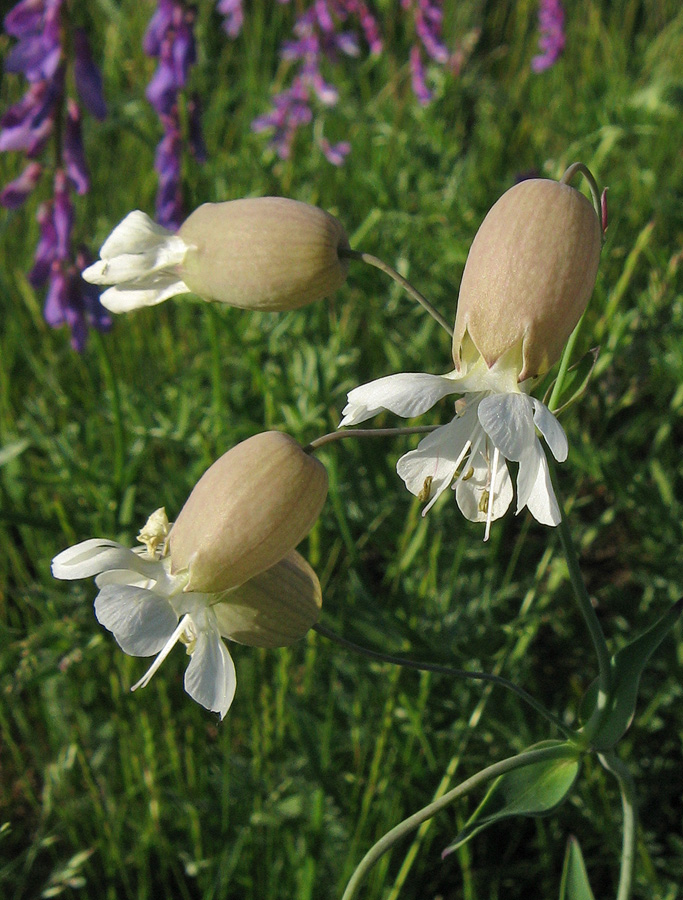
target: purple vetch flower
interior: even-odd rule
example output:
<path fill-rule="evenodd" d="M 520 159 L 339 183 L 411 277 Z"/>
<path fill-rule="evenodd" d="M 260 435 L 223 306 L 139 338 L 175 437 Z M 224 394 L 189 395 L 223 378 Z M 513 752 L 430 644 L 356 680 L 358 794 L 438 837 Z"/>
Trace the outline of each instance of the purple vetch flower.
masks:
<path fill-rule="evenodd" d="M 233 39 L 238 37 L 243 26 L 244 16 L 242 0 L 218 0 L 216 7 L 217 11 L 224 19 L 222 26 L 227 35 Z"/>
<path fill-rule="evenodd" d="M 340 54 L 351 57 L 358 56 L 360 52 L 357 34 L 345 27 L 349 20 L 356 17 L 372 54 L 380 53 L 382 45 L 377 23 L 363 0 L 314 0 L 306 11 L 299 15 L 293 28 L 294 40 L 285 41 L 281 48 L 281 58 L 293 62 L 297 68 L 290 85 L 273 98 L 273 106 L 269 112 L 254 119 L 252 125 L 253 132 L 272 130 L 270 145 L 283 160 L 289 158 L 296 133 L 300 126 L 310 123 L 313 118 L 313 103 L 316 101 L 329 109 L 337 104 L 339 97 L 338 89 L 323 77 L 322 66 L 323 62 L 336 63 Z M 333 165 L 341 165 L 349 150 L 347 141 L 334 146 L 322 138 L 320 145 L 322 152 Z"/>
<path fill-rule="evenodd" d="M 418 45 L 413 45 L 410 52 L 410 62 L 412 86 L 414 94 L 421 105 L 428 105 L 432 98 L 432 93 L 427 86 L 423 59 Z"/>
<path fill-rule="evenodd" d="M 10 209 L 17 209 L 24 203 L 30 194 L 35 188 L 39 180 L 42 173 L 42 165 L 36 162 L 30 162 L 21 174 L 13 181 L 7 184 L 4 189 L 0 192 L 0 205 Z"/>
<path fill-rule="evenodd" d="M 67 174 L 77 193 L 82 195 L 88 192 L 90 185 L 89 174 L 82 141 L 81 128 L 81 114 L 78 105 L 72 98 L 68 98 L 67 102 L 66 119 L 64 133 L 63 158 Z"/>
<path fill-rule="evenodd" d="M 164 133 L 156 151 L 155 168 L 159 176 L 156 210 L 158 221 L 166 228 L 178 228 L 183 219 L 182 202 L 181 167 L 183 144 L 178 107 L 181 92 L 186 88 L 191 68 L 196 60 L 196 48 L 193 30 L 196 13 L 179 0 L 158 0 L 157 7 L 145 33 L 142 46 L 146 54 L 158 59 L 158 66 L 146 90 L 147 98 L 159 116 Z M 193 95 L 187 100 L 189 148 L 199 162 L 206 160 L 206 150 L 201 132 L 200 107 L 197 96 Z"/>
<path fill-rule="evenodd" d="M 77 92 L 85 108 L 98 120 L 102 120 L 106 117 L 107 111 L 103 93 L 101 73 L 93 61 L 92 54 L 87 35 L 83 29 L 76 28 L 73 35 L 74 47 L 74 79 Z"/>
<path fill-rule="evenodd" d="M 451 55 L 441 36 L 443 13 L 441 0 L 402 0 L 402 6 L 407 12 L 412 10 L 415 30 L 419 43 L 414 43 L 410 53 L 410 66 L 413 91 L 420 104 L 425 105 L 431 101 L 432 93 L 427 84 L 423 51 L 434 62 L 440 65 L 447 65 L 451 60 Z"/>
<path fill-rule="evenodd" d="M 534 72 L 539 73 L 553 66 L 563 51 L 565 46 L 564 18 L 565 19 L 563 7 L 559 0 L 539 0 L 538 17 L 540 35 L 539 40 L 539 47 L 540 53 L 532 58 L 531 67 Z"/>
<path fill-rule="evenodd" d="M 46 322 L 52 327 L 69 325 L 73 348 L 83 350 L 89 325 L 106 328 L 105 313 L 94 310 L 91 287 L 86 301 L 82 280 L 74 262 L 72 244 L 75 214 L 71 191 L 83 194 L 89 190 L 89 178 L 81 131 L 81 111 L 75 100 L 67 94 L 67 84 L 74 83 L 85 108 L 99 119 L 106 114 L 100 74 L 93 61 L 86 33 L 81 29 L 71 29 L 70 6 L 62 0 L 20 0 L 4 18 L 5 32 L 18 40 L 5 59 L 5 72 L 21 75 L 29 82 L 24 96 L 0 117 L 0 151 L 18 151 L 32 161 L 44 151 L 50 138 L 55 145 L 47 160 L 29 162 L 22 174 L 0 191 L 0 202 L 11 208 L 19 207 L 37 186 L 43 172 L 54 172 L 52 198 L 39 206 L 37 213 L 40 235 L 28 279 L 35 289 L 47 287 L 44 311 Z M 52 158 L 62 161 L 57 169 L 53 169 Z"/>

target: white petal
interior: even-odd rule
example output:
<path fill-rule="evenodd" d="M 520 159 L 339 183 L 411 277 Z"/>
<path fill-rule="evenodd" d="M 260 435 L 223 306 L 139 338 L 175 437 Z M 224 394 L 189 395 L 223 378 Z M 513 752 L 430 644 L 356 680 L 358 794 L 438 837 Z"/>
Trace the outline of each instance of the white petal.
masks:
<path fill-rule="evenodd" d="M 157 279 L 155 288 L 132 287 L 130 283 L 109 288 L 100 295 L 100 302 L 109 311 L 115 313 L 128 312 L 135 309 L 156 305 L 175 295 L 190 292 L 188 288 L 182 280 L 178 280 L 175 275 L 169 275 L 167 279 Z"/>
<path fill-rule="evenodd" d="M 550 526 L 557 526 L 561 520 L 561 514 L 550 478 L 547 460 L 541 449 L 536 476 L 532 489 L 526 502 L 526 506 L 537 521 Z"/>
<path fill-rule="evenodd" d="M 534 409 L 534 423 L 543 436 L 557 462 L 564 462 L 568 454 L 568 443 L 565 431 L 555 416 L 542 402 L 534 398 L 530 398 Z"/>
<path fill-rule="evenodd" d="M 478 452 L 469 462 L 474 472 L 468 479 L 462 479 L 457 483 L 455 491 L 457 503 L 463 515 L 469 520 L 475 522 L 493 521 L 503 516 L 509 507 L 513 494 L 512 484 L 508 469 L 504 459 L 499 458 L 493 490 L 489 482 L 489 464 L 482 453 Z M 485 491 L 488 495 L 487 503 L 483 503 Z M 487 504 L 493 504 L 490 512 Z"/>
<path fill-rule="evenodd" d="M 533 417 L 533 406 L 531 400 L 527 395 L 519 393 L 508 393 L 506 394 L 494 394 L 483 399 L 479 405 L 479 420 L 484 430 L 505 458 L 509 460 L 519 461 L 532 442 L 537 439 Z"/>
<path fill-rule="evenodd" d="M 84 541 L 61 552 L 52 561 L 52 572 L 55 578 L 66 580 L 75 580 L 94 576 L 111 569 L 129 569 L 145 574 L 154 572 L 157 565 L 155 561 L 145 560 L 129 549 L 111 540 L 97 538 Z"/>
<path fill-rule="evenodd" d="M 227 648 L 216 630 L 200 630 L 198 634 L 191 660 L 186 672 L 184 682 L 185 690 L 194 700 L 207 709 L 219 713 L 222 720 L 233 701 L 236 687 L 236 674 L 234 664 Z"/>
<path fill-rule="evenodd" d="M 429 502 L 423 511 L 423 516 L 427 513 L 438 497 L 450 484 L 458 467 L 468 453 L 474 430 L 478 428 L 476 405 L 467 408 L 463 416 L 456 416 L 449 424 L 437 429 L 422 440 L 416 449 L 405 454 L 397 463 L 397 471 L 411 493 L 418 496 L 424 491 Z"/>
<path fill-rule="evenodd" d="M 102 588 L 95 601 L 95 615 L 99 622 L 113 634 L 123 651 L 131 656 L 150 656 L 159 652 L 164 646 L 173 632 L 179 619 L 169 601 L 151 591 L 138 587 L 111 584 Z"/>
<path fill-rule="evenodd" d="M 387 410 L 408 419 L 420 415 L 429 409 L 442 398 L 453 393 L 458 393 L 462 390 L 457 380 L 449 377 L 422 373 L 401 373 L 385 377 L 353 389 L 348 395 L 348 402 L 343 411 L 343 418 L 339 427 L 357 424 L 370 418 L 382 410 Z"/>
<path fill-rule="evenodd" d="M 156 223 L 142 211 L 134 210 L 125 217 L 115 228 L 102 246 L 100 253 L 101 259 L 110 259 L 123 253 L 142 252 L 157 246 L 166 238 L 174 235 L 171 231 Z"/>

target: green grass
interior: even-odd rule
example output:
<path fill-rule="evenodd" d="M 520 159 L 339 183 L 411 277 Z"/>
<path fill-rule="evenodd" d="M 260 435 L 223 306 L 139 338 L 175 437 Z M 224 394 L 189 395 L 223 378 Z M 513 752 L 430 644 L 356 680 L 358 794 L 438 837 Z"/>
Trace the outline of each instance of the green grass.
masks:
<path fill-rule="evenodd" d="M 450 785 L 554 732 L 540 717 L 500 690 L 358 659 L 311 632 L 299 645 L 277 652 L 233 646 L 239 681 L 235 703 L 222 724 L 183 694 L 183 653 L 174 653 L 146 690 L 129 694 L 145 663 L 125 656 L 92 616 L 92 583 L 57 584 L 50 576 L 49 561 L 62 547 L 96 535 L 131 543 L 149 512 L 163 504 L 173 518 L 204 468 L 234 443 L 264 428 L 282 428 L 304 443 L 337 426 L 347 389 L 395 371 L 448 371 L 449 337 L 379 273 L 353 263 L 347 284 L 330 301 L 284 315 L 254 314 L 180 299 L 118 320 L 111 334 L 93 337 L 82 357 L 42 322 L 41 301 L 25 280 L 37 238 L 33 205 L 0 217 L 0 305 L 0 890 L 5 897 L 179 898 L 336 899 L 361 856 L 389 827 L 430 801 L 444 778 Z M 356 246 L 394 263 L 450 319 L 468 246 L 487 209 L 523 170 L 558 178 L 569 163 L 582 159 L 609 190 L 610 223 L 595 293 L 579 338 L 579 354 L 599 344 L 600 358 L 587 395 L 562 418 L 572 449 L 559 474 L 588 586 L 613 650 L 644 629 L 681 595 L 683 396 L 683 14 L 675 1 L 567 2 L 568 50 L 556 67 L 538 77 L 528 69 L 536 44 L 535 3 L 449 3 L 445 33 L 451 45 L 481 27 L 479 41 L 459 77 L 436 71 L 437 98 L 422 110 L 412 97 L 406 63 L 410 34 L 389 23 L 387 54 L 340 69 L 341 103 L 325 115 L 325 134 L 353 142 L 344 169 L 333 169 L 304 133 L 290 162 L 278 161 L 248 125 L 267 106 L 271 82 L 285 77 L 276 53 L 292 22 L 292 9 L 263 1 L 253 3 L 239 41 L 227 43 L 204 3 L 199 13 L 200 63 L 194 77 L 206 103 L 207 166 L 186 165 L 188 204 L 274 192 L 315 203 L 340 216 Z M 415 439 L 335 443 L 322 454 L 332 487 L 322 518 L 302 548 L 324 584 L 323 622 L 351 639 L 382 650 L 505 674 L 571 723 L 596 668 L 554 533 L 521 515 L 496 522 L 490 543 L 446 501 L 425 518 L 394 472 L 396 459 Z M 616 895 L 621 813 L 615 785 L 596 763 L 587 763 L 569 803 L 548 819 L 503 822 L 442 863 L 440 857 L 478 798 L 440 815 L 418 839 L 402 844 L 372 872 L 363 897 L 375 900 L 490 900 L 557 896 L 566 837 L 579 837 L 597 899 Z M 136 206 L 152 212 L 156 184 L 151 162 L 159 128 L 141 93 L 153 67 L 139 49 L 148 9 L 100 0 L 91 14 L 111 110 L 108 120 L 85 130 L 94 191 L 77 202 L 77 236 L 96 248 L 125 213 Z M 675 900 L 683 876 L 681 627 L 660 648 L 644 677 L 637 716 L 620 749 L 637 780 L 641 817 L 635 897 L 645 900 Z M 3 109 L 22 89 L 9 75 L 0 88 Z M 0 182 L 19 172 L 18 159 L 2 154 Z M 397 20 L 398 1 L 375 4 L 384 22 Z M 445 403 L 422 421 L 444 422 L 449 413 Z"/>

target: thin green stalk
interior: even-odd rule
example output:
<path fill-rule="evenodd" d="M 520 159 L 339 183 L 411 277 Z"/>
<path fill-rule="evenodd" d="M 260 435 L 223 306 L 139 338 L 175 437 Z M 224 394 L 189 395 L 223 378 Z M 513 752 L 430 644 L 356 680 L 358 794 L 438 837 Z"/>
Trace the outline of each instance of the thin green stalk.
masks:
<path fill-rule="evenodd" d="M 312 441 L 303 448 L 304 452 L 311 454 L 324 445 L 340 440 L 352 438 L 384 437 L 389 436 L 394 437 L 402 435 L 421 434 L 429 433 L 437 429 L 440 426 L 416 426 L 414 427 L 380 428 L 366 429 L 356 429 L 348 431 L 338 431 L 326 434 Z"/>
<path fill-rule="evenodd" d="M 560 183 L 568 184 L 574 176 L 578 173 L 582 174 L 588 182 L 596 211 L 599 220 L 602 224 L 602 203 L 600 191 L 596 181 L 592 173 L 584 163 L 576 162 L 568 167 L 560 179 Z"/>
<path fill-rule="evenodd" d="M 599 754 L 599 758 L 605 769 L 615 776 L 618 782 L 621 794 L 623 817 L 623 827 L 622 850 L 618 890 L 616 900 L 630 900 L 633 883 L 637 829 L 637 807 L 634 781 L 626 766 L 615 754 Z"/>
<path fill-rule="evenodd" d="M 399 841 L 425 821 L 470 791 L 491 780 L 518 768 L 556 758 L 560 752 L 566 753 L 566 748 L 556 746 L 527 751 L 494 764 L 477 773 L 438 799 L 407 818 L 384 835 L 366 854 L 356 869 L 348 883 L 341 900 L 352 900 L 357 896 L 362 880 L 379 859 Z"/>
<path fill-rule="evenodd" d="M 598 678 L 599 687 L 598 710 L 604 709 L 611 686 L 611 662 L 606 640 L 583 579 L 576 551 L 558 490 L 556 469 L 553 460 L 548 458 L 553 485 L 560 509 L 561 517 L 558 527 L 559 536 L 569 573 L 570 580 L 576 600 L 588 629 L 598 660 L 599 673 Z"/>
<path fill-rule="evenodd" d="M 462 669 L 440 664 L 423 661 L 417 661 L 398 656 L 377 651 L 364 647 L 346 639 L 320 623 L 316 623 L 313 627 L 319 634 L 343 647 L 374 660 L 420 671 L 425 671 L 473 680 L 493 683 L 501 686 L 514 693 L 556 727 L 570 740 L 576 739 L 576 734 L 559 719 L 531 695 L 514 683 L 500 676 L 490 673 Z"/>
<path fill-rule="evenodd" d="M 395 281 L 439 323 L 452 338 L 453 330 L 448 322 L 418 290 L 392 267 L 377 257 L 367 253 L 349 249 L 339 249 L 340 257 L 358 260 L 381 270 Z"/>
<path fill-rule="evenodd" d="M 567 371 L 568 371 L 573 352 L 584 317 L 582 316 L 570 336 L 565 346 L 561 359 L 558 373 L 548 404 L 548 408 L 553 412 L 555 411 L 559 402 L 562 393 Z"/>
<path fill-rule="evenodd" d="M 124 469 L 126 452 L 124 428 L 120 392 L 117 379 L 112 366 L 107 346 L 100 333 L 95 329 L 91 329 L 91 339 L 96 343 L 102 365 L 104 376 L 111 398 L 111 405 L 114 423 L 113 470 L 114 476 L 113 481 L 116 487 L 117 495 L 117 503 L 120 503 L 123 487 Z"/>

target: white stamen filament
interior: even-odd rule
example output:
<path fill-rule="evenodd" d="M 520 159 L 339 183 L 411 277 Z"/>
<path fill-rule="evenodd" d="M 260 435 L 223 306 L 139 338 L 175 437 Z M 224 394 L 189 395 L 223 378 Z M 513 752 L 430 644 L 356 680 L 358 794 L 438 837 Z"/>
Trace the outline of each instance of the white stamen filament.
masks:
<path fill-rule="evenodd" d="M 494 447 L 493 459 L 490 471 L 490 480 L 486 522 L 484 540 L 485 542 L 489 539 L 491 523 L 493 519 L 493 512 L 495 496 L 494 492 L 495 490 L 496 476 L 500 453 L 497 447 Z"/>
<path fill-rule="evenodd" d="M 164 646 L 155 659 L 151 666 L 142 678 L 131 687 L 131 692 L 147 685 L 164 660 L 181 637 L 192 621 L 190 615 L 186 614 L 180 621 L 178 625 Z"/>

